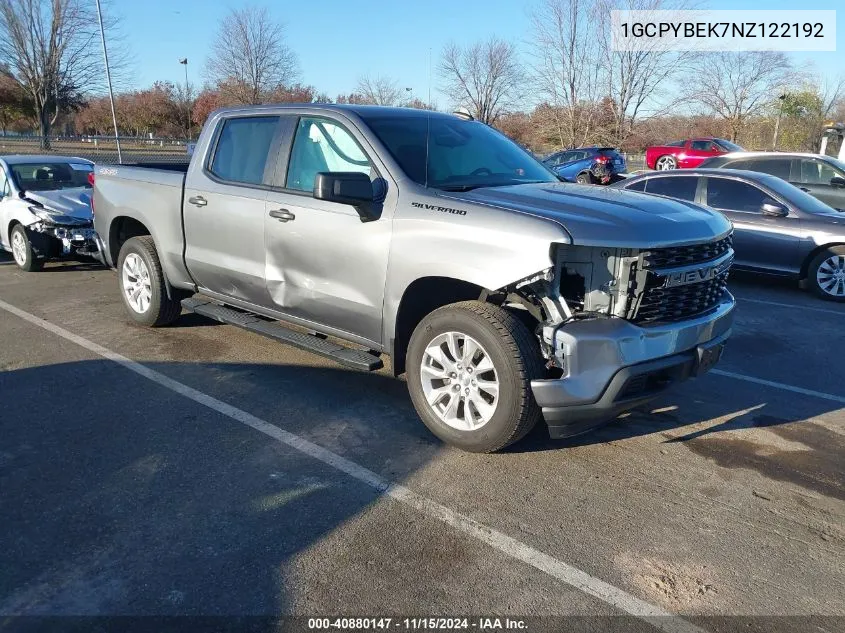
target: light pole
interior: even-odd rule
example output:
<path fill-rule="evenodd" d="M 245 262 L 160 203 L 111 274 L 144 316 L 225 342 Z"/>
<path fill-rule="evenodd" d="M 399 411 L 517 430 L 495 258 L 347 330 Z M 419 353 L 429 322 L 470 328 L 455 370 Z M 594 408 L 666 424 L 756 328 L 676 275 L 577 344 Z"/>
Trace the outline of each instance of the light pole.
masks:
<path fill-rule="evenodd" d="M 783 94 L 778 97 L 780 102 L 779 107 L 778 114 L 776 119 L 776 123 L 774 131 L 772 147 L 772 151 L 775 151 L 777 146 L 779 131 L 779 127 L 785 101 L 788 95 L 787 94 Z"/>
<path fill-rule="evenodd" d="M 185 66 L 185 93 L 187 113 L 186 130 L 186 137 L 190 142 L 191 138 L 191 108 L 188 75 L 188 58 L 180 58 L 179 63 Z"/>
<path fill-rule="evenodd" d="M 105 37 L 101 11 L 100 0 L 96 0 L 96 5 L 101 36 L 106 74 L 113 122 L 118 159 L 119 163 L 122 164 L 122 156 L 116 116 L 113 92 Z"/>

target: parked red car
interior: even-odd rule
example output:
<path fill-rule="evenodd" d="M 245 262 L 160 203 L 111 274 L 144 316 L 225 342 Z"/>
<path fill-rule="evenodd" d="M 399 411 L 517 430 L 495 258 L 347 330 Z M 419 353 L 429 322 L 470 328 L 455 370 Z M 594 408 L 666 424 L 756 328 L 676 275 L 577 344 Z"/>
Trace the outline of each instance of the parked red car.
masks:
<path fill-rule="evenodd" d="M 712 157 L 731 152 L 742 152 L 743 148 L 727 140 L 715 138 L 699 138 L 672 142 L 658 146 L 649 147 L 646 151 L 646 164 L 650 169 L 661 170 L 670 170 L 678 168 L 693 168 L 698 166 L 705 160 Z"/>

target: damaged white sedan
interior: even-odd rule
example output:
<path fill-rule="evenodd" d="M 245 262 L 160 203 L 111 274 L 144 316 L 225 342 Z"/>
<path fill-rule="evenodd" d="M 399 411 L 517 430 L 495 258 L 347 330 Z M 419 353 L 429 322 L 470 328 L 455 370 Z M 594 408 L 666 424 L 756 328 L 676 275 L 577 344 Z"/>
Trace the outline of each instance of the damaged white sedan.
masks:
<path fill-rule="evenodd" d="M 93 211 L 91 203 L 94 164 L 86 159 L 67 157 L 27 155 L 0 156 L 0 247 L 12 253 L 15 262 L 23 271 L 39 271 L 49 258 L 97 255 L 96 235 L 93 228 Z"/>

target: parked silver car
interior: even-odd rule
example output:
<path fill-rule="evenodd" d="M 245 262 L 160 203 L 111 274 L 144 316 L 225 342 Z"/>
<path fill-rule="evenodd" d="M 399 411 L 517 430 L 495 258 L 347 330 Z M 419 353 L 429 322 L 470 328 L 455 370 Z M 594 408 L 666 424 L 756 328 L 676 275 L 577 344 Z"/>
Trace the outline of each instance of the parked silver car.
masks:
<path fill-rule="evenodd" d="M 48 258 L 74 255 L 95 255 L 97 250 L 94 234 L 91 198 L 93 162 L 79 158 L 30 155 L 0 156 L 0 246 L 13 254 L 14 260 L 21 269 L 28 271 L 40 270 Z"/>
<path fill-rule="evenodd" d="M 639 175 L 613 185 L 626 190 L 644 192 L 707 205 L 724 213 L 734 224 L 735 268 L 791 277 L 801 280 L 822 298 L 845 302 L 845 215 L 798 188 L 775 176 L 746 170 L 701 168 L 672 172 L 658 172 Z"/>

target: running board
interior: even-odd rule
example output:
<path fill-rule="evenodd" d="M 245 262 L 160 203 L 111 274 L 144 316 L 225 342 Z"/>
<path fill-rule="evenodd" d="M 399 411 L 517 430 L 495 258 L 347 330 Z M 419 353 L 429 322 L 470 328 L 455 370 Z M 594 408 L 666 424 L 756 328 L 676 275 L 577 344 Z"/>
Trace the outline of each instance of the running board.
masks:
<path fill-rule="evenodd" d="M 383 368 L 383 360 L 368 351 L 349 348 L 332 342 L 317 335 L 298 332 L 285 327 L 277 322 L 266 320 L 247 312 L 239 311 L 205 299 L 189 298 L 181 301 L 183 307 L 187 310 L 223 323 L 233 325 L 278 341 L 328 358 L 344 366 L 359 370 L 374 371 Z"/>

